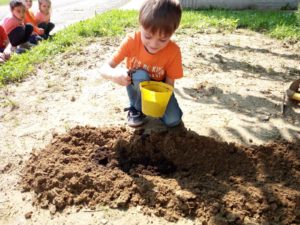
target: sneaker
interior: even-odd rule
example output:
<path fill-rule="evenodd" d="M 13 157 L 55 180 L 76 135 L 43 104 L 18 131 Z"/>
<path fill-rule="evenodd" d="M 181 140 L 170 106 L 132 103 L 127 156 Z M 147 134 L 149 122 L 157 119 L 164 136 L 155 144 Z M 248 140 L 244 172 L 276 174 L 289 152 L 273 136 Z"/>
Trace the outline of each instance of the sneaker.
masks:
<path fill-rule="evenodd" d="M 27 49 L 22 48 L 18 46 L 19 47 L 13 47 L 12 45 L 11 50 L 12 53 L 21 54 L 27 51 L 25 50 Z"/>
<path fill-rule="evenodd" d="M 17 54 L 21 54 L 27 51 L 27 49 L 25 48 L 18 47 L 16 51 Z"/>
<path fill-rule="evenodd" d="M 128 111 L 128 115 L 127 116 L 128 122 L 127 122 L 130 127 L 138 127 L 144 124 L 146 120 L 146 116 L 141 112 L 137 110 L 133 107 L 127 107 L 129 108 L 125 108 L 124 111 Z"/>
<path fill-rule="evenodd" d="M 12 53 L 16 52 L 17 48 L 18 47 L 12 46 L 11 46 L 10 50 Z"/>
<path fill-rule="evenodd" d="M 20 43 L 19 47 L 24 49 L 28 49 L 28 50 L 37 45 L 34 44 L 29 42 L 26 42 L 21 44 Z"/>

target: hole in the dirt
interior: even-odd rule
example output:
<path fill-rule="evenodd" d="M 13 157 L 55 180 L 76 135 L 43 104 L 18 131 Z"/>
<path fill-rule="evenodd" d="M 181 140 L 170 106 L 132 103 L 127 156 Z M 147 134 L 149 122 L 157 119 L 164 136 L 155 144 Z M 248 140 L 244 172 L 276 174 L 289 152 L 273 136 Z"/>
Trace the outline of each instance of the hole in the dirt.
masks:
<path fill-rule="evenodd" d="M 99 164 L 105 166 L 107 166 L 108 162 L 109 162 L 110 152 L 108 149 L 99 147 L 95 151 L 96 155 L 92 158 Z"/>
<path fill-rule="evenodd" d="M 49 146 L 41 151 L 32 154 L 24 169 L 21 183 L 24 191 L 34 191 L 36 195 L 33 202 L 43 208 L 49 208 L 53 212 L 71 205 L 83 205 L 92 208 L 99 204 L 117 208 L 126 208 L 139 205 L 145 213 L 153 213 L 158 216 L 162 216 L 171 221 L 177 220 L 181 217 L 201 218 L 207 222 L 215 215 L 219 215 L 226 224 L 244 224 L 243 219 L 245 215 L 261 224 L 265 221 L 273 222 L 280 218 L 279 224 L 287 224 L 298 223 L 300 219 L 295 216 L 294 210 L 299 208 L 300 184 L 299 164 L 300 158 L 300 143 L 275 143 L 263 146 L 244 147 L 217 141 L 208 137 L 200 136 L 192 131 L 182 130 L 146 134 L 141 133 L 133 133 L 125 128 L 109 128 L 75 127 L 67 134 L 56 136 Z M 264 214 L 260 213 L 263 206 Z"/>
<path fill-rule="evenodd" d="M 134 172 L 141 173 L 146 173 L 152 175 L 169 175 L 175 172 L 176 172 L 176 166 L 170 161 L 165 158 L 161 155 L 160 156 L 156 156 L 157 159 L 155 160 L 149 155 L 141 150 L 142 151 L 138 154 L 130 154 L 130 151 L 129 151 L 124 147 L 122 148 L 117 149 L 118 155 L 118 160 L 120 169 L 126 173 L 130 173 Z M 161 151 L 153 151 L 157 154 Z"/>
<path fill-rule="evenodd" d="M 114 166 L 120 168 L 124 172 L 132 175 L 138 173 L 142 174 L 157 175 L 169 175 L 175 172 L 177 168 L 172 162 L 168 160 L 163 156 L 162 151 L 155 148 L 151 149 L 146 152 L 141 149 L 137 151 L 135 149 L 130 143 L 124 142 L 114 149 L 110 149 L 101 147 L 97 148 L 93 157 L 93 159 L 97 164 L 102 165 L 108 167 Z M 144 145 L 145 143 L 145 139 L 141 137 L 141 144 Z"/>
<path fill-rule="evenodd" d="M 106 157 L 102 157 L 104 158 L 100 158 L 98 161 L 99 164 L 106 166 L 108 162 L 108 158 Z"/>

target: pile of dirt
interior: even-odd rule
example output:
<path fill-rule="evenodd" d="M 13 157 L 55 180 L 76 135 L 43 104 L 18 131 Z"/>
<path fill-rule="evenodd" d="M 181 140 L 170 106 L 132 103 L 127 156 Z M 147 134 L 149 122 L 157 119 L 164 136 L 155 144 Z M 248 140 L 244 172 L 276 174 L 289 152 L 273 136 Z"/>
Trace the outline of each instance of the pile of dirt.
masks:
<path fill-rule="evenodd" d="M 52 214 L 70 205 L 87 206 L 93 209 L 98 205 L 107 205 L 114 208 L 121 208 L 125 209 L 131 206 L 140 206 L 145 213 L 164 217 L 168 220 L 175 221 L 181 217 L 197 218 L 202 221 L 209 223 L 236 224 L 250 223 L 269 224 L 300 224 L 300 143 L 277 142 L 262 146 L 238 146 L 234 144 L 223 142 L 219 142 L 212 138 L 201 136 L 183 127 L 159 132 L 147 131 L 143 129 L 133 131 L 123 127 L 106 128 L 82 127 L 78 126 L 70 130 L 68 134 L 54 135 L 53 141 L 43 150 L 33 152 L 23 171 L 22 186 L 24 191 L 34 191 L 36 195 L 33 202 L 43 208 L 48 208 Z"/>

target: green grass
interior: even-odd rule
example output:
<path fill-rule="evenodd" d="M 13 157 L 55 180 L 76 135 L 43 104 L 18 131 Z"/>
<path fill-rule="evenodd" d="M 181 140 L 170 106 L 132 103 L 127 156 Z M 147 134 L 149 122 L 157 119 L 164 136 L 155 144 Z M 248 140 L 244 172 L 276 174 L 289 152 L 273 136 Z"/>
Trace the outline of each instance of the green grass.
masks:
<path fill-rule="evenodd" d="M 249 11 L 251 10 L 240 11 L 220 10 L 214 9 L 216 10 L 187 11 L 185 12 L 181 25 L 182 28 L 192 28 L 200 30 L 204 30 L 213 27 L 222 30 L 228 30 L 232 31 L 239 28 L 243 28 L 248 29 L 266 34 L 274 38 L 281 39 L 292 39 L 297 41 L 300 40 L 300 9 L 296 12 L 280 11 Z"/>
<path fill-rule="evenodd" d="M 10 0 L 0 0 L 0 5 L 9 5 Z"/>
<path fill-rule="evenodd" d="M 74 45 L 79 45 L 84 42 L 86 37 L 115 36 L 120 34 L 124 34 L 126 28 L 136 26 L 137 14 L 135 11 L 129 11 L 125 13 L 120 13 L 122 12 L 117 10 L 98 15 L 94 18 L 72 25 L 62 31 L 58 32 L 51 41 L 45 41 L 24 54 L 19 55 L 15 55 L 8 61 L 4 64 L 0 66 L 0 85 L 3 85 L 9 82 L 18 81 L 33 72 L 36 64 L 38 64 L 46 60 L 52 56 L 72 49 Z"/>
<path fill-rule="evenodd" d="M 11 0 L 0 0 L 0 5 L 8 5 L 10 1 Z"/>
<path fill-rule="evenodd" d="M 27 76 L 34 71 L 36 65 L 51 58 L 53 56 L 69 50 L 73 48 L 77 45 L 84 44 L 87 37 L 96 37 L 109 36 L 124 35 L 127 28 L 138 28 L 137 17 L 137 11 L 126 11 L 114 10 L 95 16 L 97 17 L 70 26 L 64 30 L 57 33 L 51 41 L 45 41 L 25 54 L 13 56 L 11 60 L 0 66 L 0 86 L 10 82 L 17 81 Z M 245 11 L 213 10 L 209 10 L 193 11 L 189 10 L 184 12 L 179 32 L 184 29 L 190 29 L 199 31 L 212 28 L 224 31 L 232 31 L 239 28 L 244 28 L 264 33 L 278 39 L 291 39 L 296 41 L 300 41 L 300 11 L 296 12 L 289 12 L 285 11 L 277 12 Z"/>

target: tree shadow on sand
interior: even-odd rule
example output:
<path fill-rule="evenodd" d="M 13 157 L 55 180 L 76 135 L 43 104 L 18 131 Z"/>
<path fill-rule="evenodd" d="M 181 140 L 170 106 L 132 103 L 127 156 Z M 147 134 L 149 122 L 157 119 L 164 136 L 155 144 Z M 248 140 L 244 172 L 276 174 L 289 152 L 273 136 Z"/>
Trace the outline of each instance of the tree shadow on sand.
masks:
<path fill-rule="evenodd" d="M 193 101 L 200 104 L 213 106 L 216 110 L 227 110 L 232 112 L 236 115 L 247 116 L 250 120 L 243 119 L 244 124 L 245 125 L 239 128 L 248 134 L 262 140 L 262 138 L 271 139 L 275 139 L 280 138 L 280 136 L 283 132 L 290 137 L 294 139 L 299 138 L 299 130 L 297 129 L 289 128 L 284 130 L 280 129 L 273 124 L 270 129 L 256 127 L 258 122 L 268 122 L 270 118 L 277 119 L 281 119 L 292 126 L 295 124 L 300 123 L 300 116 L 298 108 L 295 104 L 288 104 L 286 108 L 286 113 L 282 115 L 282 99 L 275 96 L 270 93 L 265 93 L 265 97 L 260 97 L 251 95 L 249 90 L 249 95 L 243 96 L 237 93 L 231 92 L 225 92 L 217 86 L 212 86 L 206 87 L 204 86 L 200 89 L 183 87 L 183 92 L 177 89 L 175 91 L 178 96 L 188 101 Z M 245 135 L 242 135 L 240 131 L 235 128 L 229 126 L 225 128 L 227 132 L 242 141 L 242 143 L 248 143 L 249 141 Z M 220 137 L 217 130 L 210 129 L 211 134 L 215 137 Z M 255 118 L 256 122 L 252 119 Z"/>
<path fill-rule="evenodd" d="M 260 65 L 254 65 L 248 62 L 244 61 L 237 60 L 232 58 L 224 57 L 226 56 L 219 54 L 217 54 L 212 57 L 206 57 L 205 59 L 209 64 L 213 64 L 217 65 L 218 68 L 225 72 L 229 72 L 238 70 L 247 73 L 247 77 L 252 78 L 250 77 L 265 79 L 281 81 L 287 82 L 291 82 L 293 78 L 298 78 L 296 77 L 300 75 L 300 70 L 295 69 L 297 68 L 292 68 L 285 66 L 285 69 L 289 72 L 278 72 L 274 70 L 271 68 L 266 68 Z"/>
<path fill-rule="evenodd" d="M 144 200 L 142 205 L 153 211 L 155 215 L 164 216 L 170 220 L 175 220 L 183 216 L 193 219 L 197 218 L 203 221 L 222 221 L 228 224 L 243 224 L 248 221 L 254 224 L 260 224 L 268 222 L 270 224 L 283 224 L 300 223 L 300 218 L 294 214 L 300 207 L 300 189 L 299 170 L 300 144 L 276 143 L 265 146 L 258 146 L 246 147 L 218 141 L 212 138 L 198 135 L 194 132 L 183 129 L 175 130 L 149 134 L 141 133 L 133 136 L 129 142 L 121 140 L 116 146 L 117 157 L 120 163 L 120 168 L 130 176 L 138 186 L 136 195 Z M 144 189 L 144 183 L 148 188 Z"/>
<path fill-rule="evenodd" d="M 219 46 L 227 50 L 233 50 L 243 52 L 253 52 L 265 54 L 269 54 L 277 57 L 295 60 L 300 60 L 300 54 L 293 54 L 277 53 L 268 49 L 258 48 L 248 47 L 250 46 L 245 47 L 241 47 L 236 45 L 228 44 Z M 299 74 L 300 71 L 297 70 Z"/>
<path fill-rule="evenodd" d="M 54 140 L 43 150 L 32 154 L 23 171 L 21 183 L 24 191 L 33 191 L 36 195 L 33 203 L 43 208 L 51 208 L 52 212 L 59 211 L 70 205 L 87 206 L 93 208 L 100 204 L 124 210 L 130 207 L 139 206 L 144 213 L 163 217 L 170 221 L 175 221 L 182 218 L 196 219 L 204 224 L 277 224 L 299 224 L 300 220 L 300 143 L 274 143 L 263 146 L 238 146 L 232 143 L 221 142 L 209 137 L 201 136 L 183 126 L 177 128 L 157 131 L 146 129 L 141 129 L 130 131 L 123 127 L 98 128 L 78 126 L 72 129 L 66 134 L 55 136 Z"/>

